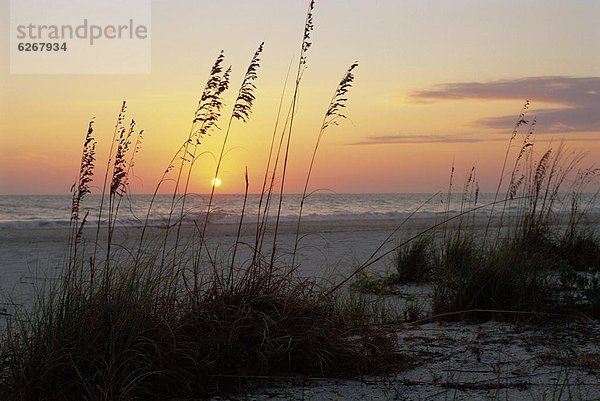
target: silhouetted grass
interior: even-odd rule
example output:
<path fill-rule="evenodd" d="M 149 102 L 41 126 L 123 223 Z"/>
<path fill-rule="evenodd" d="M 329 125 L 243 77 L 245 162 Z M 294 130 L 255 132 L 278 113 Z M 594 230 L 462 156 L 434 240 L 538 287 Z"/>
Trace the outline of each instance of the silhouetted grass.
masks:
<path fill-rule="evenodd" d="M 396 277 L 401 282 L 425 282 L 430 281 L 433 273 L 434 262 L 434 258 L 432 254 L 433 240 L 432 236 L 423 235 L 398 250 L 394 261 L 396 269 Z"/>
<path fill-rule="evenodd" d="M 585 212 L 578 209 L 584 194 L 596 173 L 594 169 L 580 170 L 581 155 L 566 153 L 562 142 L 555 148 L 549 148 L 536 159 L 533 135 L 534 121 L 523 138 L 523 143 L 517 154 L 508 188 L 506 201 L 496 227 L 492 227 L 495 216 L 490 216 L 484 233 L 466 218 L 461 220 L 457 228 L 441 242 L 434 270 L 433 314 L 472 310 L 489 310 L 492 316 L 494 310 L 571 313 L 584 314 L 598 318 L 594 293 L 594 272 L 597 267 L 600 243 L 580 225 Z M 584 271 L 576 286 L 560 285 L 556 276 Z M 517 127 L 527 123 L 522 112 Z M 512 214 L 505 213 L 510 207 L 517 208 Z M 566 294 L 578 294 L 576 299 Z"/>
<path fill-rule="evenodd" d="M 489 310 L 492 315 L 494 310 L 511 311 L 547 311 L 551 297 L 551 282 L 547 274 L 549 268 L 545 259 L 540 256 L 518 250 L 510 247 L 498 248 L 483 255 L 477 255 L 478 249 L 469 242 L 455 242 L 450 249 L 449 259 L 442 259 L 436 271 L 433 298 L 433 314 L 458 311 L 467 311 L 475 309 Z"/>
<path fill-rule="evenodd" d="M 452 192 L 455 170 L 452 166 L 443 221 L 413 236 L 382 256 L 393 254 L 393 272 L 385 277 L 371 276 L 362 272 L 368 263 L 358 268 L 352 288 L 360 292 L 389 295 L 397 291 L 397 286 L 406 283 L 430 282 L 433 286 L 432 314 L 451 314 L 460 318 L 460 312 L 478 310 L 481 317 L 494 316 L 494 311 L 502 311 L 503 316 L 511 316 L 510 311 L 587 315 L 592 318 L 599 318 L 600 240 L 583 225 L 588 207 L 597 199 L 597 193 L 586 193 L 598 178 L 599 170 L 594 168 L 581 168 L 582 155 L 566 152 L 563 142 L 540 153 L 536 149 L 533 132 L 535 120 L 530 124 L 525 118 L 529 105 L 526 101 L 510 138 L 497 191 L 490 206 L 479 204 L 479 187 L 473 166 L 459 195 Z M 450 199 L 460 195 L 460 207 L 456 216 L 450 215 Z M 511 149 L 521 129 L 525 129 L 520 147 L 515 150 Z M 491 210 L 487 220 L 476 217 L 476 212 L 486 208 Z M 500 198 L 505 176 L 509 176 L 505 199 Z M 513 170 L 507 173 L 505 167 L 513 163 Z"/>
<path fill-rule="evenodd" d="M 367 371 L 375 356 L 355 327 L 346 321 L 345 315 L 333 300 L 322 301 L 320 289 L 311 282 L 290 279 L 289 275 L 277 274 L 268 278 L 255 276 L 253 281 L 241 281 L 232 286 L 215 281 L 206 282 L 202 289 L 174 299 L 164 295 L 170 284 L 170 277 L 155 272 L 133 276 L 130 269 L 118 270 L 115 263 L 109 282 L 88 292 L 73 280 L 61 285 L 47 297 L 41 298 L 34 312 L 13 321 L 3 345 L 4 357 L 2 388 L 12 399 L 25 400 L 41 399 L 56 400 L 103 399 L 163 399 L 176 396 L 202 396 L 239 390 L 259 376 L 306 375 L 349 375 Z"/>

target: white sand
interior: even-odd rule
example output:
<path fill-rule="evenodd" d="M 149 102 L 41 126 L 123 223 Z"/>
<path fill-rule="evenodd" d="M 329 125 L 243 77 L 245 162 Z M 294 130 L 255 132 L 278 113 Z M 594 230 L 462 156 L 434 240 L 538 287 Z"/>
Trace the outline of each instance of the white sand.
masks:
<path fill-rule="evenodd" d="M 523 324 L 517 325 L 490 321 L 482 324 L 448 323 L 431 323 L 419 326 L 401 325 L 389 330 L 397 334 L 398 341 L 398 352 L 414 357 L 415 365 L 405 370 L 385 376 L 365 377 L 354 380 L 328 380 L 308 378 L 282 381 L 243 399 L 256 401 L 311 400 L 486 400 L 579 400 L 583 401 L 600 400 L 600 342 L 600 324 L 558 323 L 550 329 Z"/>

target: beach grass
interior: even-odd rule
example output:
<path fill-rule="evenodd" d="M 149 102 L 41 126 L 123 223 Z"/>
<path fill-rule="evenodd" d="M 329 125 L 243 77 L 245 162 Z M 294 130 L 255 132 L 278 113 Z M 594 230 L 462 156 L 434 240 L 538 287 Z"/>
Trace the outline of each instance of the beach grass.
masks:
<path fill-rule="evenodd" d="M 472 167 L 461 193 L 453 193 L 454 166 L 451 171 L 445 211 L 442 221 L 402 242 L 391 251 L 391 272 L 385 276 L 365 274 L 360 267 L 351 287 L 358 291 L 376 294 L 395 294 L 398 286 L 407 283 L 429 283 L 433 286 L 431 314 L 461 318 L 472 316 L 475 310 L 478 318 L 502 317 L 510 319 L 524 316 L 522 312 L 543 316 L 549 313 L 565 318 L 585 316 L 591 319 L 598 319 L 598 296 L 600 239 L 589 225 L 585 225 L 587 209 L 597 199 L 598 191 L 594 192 L 599 170 L 581 165 L 582 155 L 567 152 L 563 141 L 540 152 L 535 144 L 533 131 L 535 120 L 529 123 L 526 117 L 530 102 L 526 102 L 510 138 L 497 192 L 489 205 L 478 205 L 479 187 Z M 460 208 L 452 216 L 448 206 L 452 197 L 459 197 Z M 510 152 L 519 135 L 522 139 L 520 147 Z M 512 164 L 512 171 L 506 167 Z"/>
<path fill-rule="evenodd" d="M 580 314 L 595 318 L 599 317 L 595 308 L 596 301 L 590 292 L 597 280 L 598 239 L 580 224 L 586 212 L 579 207 L 585 191 L 598 172 L 593 169 L 581 167 L 581 155 L 567 153 L 562 142 L 555 148 L 549 147 L 536 159 L 532 132 L 535 119 L 523 137 L 523 143 L 515 159 L 500 220 L 495 228 L 488 224 L 484 233 L 477 233 L 467 218 L 460 222 L 457 229 L 447 236 L 436 262 L 433 309 L 434 313 L 454 312 L 471 309 L 561 313 L 565 315 Z M 563 280 L 556 280 L 557 276 L 572 274 L 579 271 L 579 289 L 570 288 Z M 572 291 L 591 295 L 582 297 L 576 302 L 563 295 Z M 503 211 L 513 206 L 517 210 L 508 216 Z M 516 129 L 524 122 L 522 112 Z M 594 199 L 596 194 L 587 195 Z"/>

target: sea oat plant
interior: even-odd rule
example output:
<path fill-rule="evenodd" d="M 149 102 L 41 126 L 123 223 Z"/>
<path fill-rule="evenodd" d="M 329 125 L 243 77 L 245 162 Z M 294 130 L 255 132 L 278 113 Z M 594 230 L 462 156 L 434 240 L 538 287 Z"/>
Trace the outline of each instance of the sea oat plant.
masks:
<path fill-rule="evenodd" d="M 94 128 L 93 129 L 94 121 L 93 118 L 88 124 L 83 147 L 78 178 L 71 188 L 72 195 L 70 225 L 70 231 L 68 248 L 69 252 L 67 259 L 68 270 L 73 269 L 78 260 L 78 255 L 79 245 L 82 238 L 82 232 L 87 220 L 88 212 L 82 217 L 80 215 L 82 202 L 86 196 L 91 193 L 90 185 L 93 179 L 95 162 L 96 159 L 95 154 L 96 141 L 93 136 Z"/>
<path fill-rule="evenodd" d="M 279 158 L 280 151 L 285 137 L 285 148 L 283 158 L 279 196 L 276 218 L 274 229 L 270 263 L 268 268 L 273 269 L 277 248 L 277 239 L 281 213 L 285 185 L 285 181 L 290 151 L 290 147 L 294 124 L 295 112 L 296 114 L 300 86 L 307 62 L 307 52 L 312 45 L 311 38 L 311 34 L 314 28 L 313 13 L 315 2 L 314 0 L 310 0 L 306 16 L 299 60 L 297 68 L 294 90 L 288 116 L 281 135 L 279 149 L 277 153 L 274 169 L 272 175 L 272 181 L 274 181 L 277 168 L 277 162 Z"/>
<path fill-rule="evenodd" d="M 255 52 L 247 69 L 243 80 L 238 92 L 227 126 L 219 155 L 217 161 L 209 198 L 205 213 L 205 218 L 203 223 L 199 229 L 199 249 L 196 256 L 194 271 L 194 288 L 197 290 L 200 261 L 202 254 L 202 248 L 204 243 L 215 190 L 214 182 L 218 177 L 232 125 L 234 118 L 245 123 L 249 120 L 255 98 L 255 93 L 256 87 L 254 83 L 258 76 L 258 71 L 260 67 L 260 57 L 264 46 L 264 42 L 259 45 Z M 241 217 L 240 225 L 243 219 L 247 197 L 248 183 L 248 177 L 246 171 L 246 188 L 244 204 L 244 210 Z M 235 251 L 232 256 L 232 262 L 235 257 Z M 237 250 L 237 240 L 235 246 Z"/>
<path fill-rule="evenodd" d="M 308 188 L 315 161 L 316 155 L 325 132 L 328 127 L 339 124 L 339 120 L 346 119 L 346 115 L 342 113 L 342 109 L 345 108 L 348 100 L 347 96 L 348 92 L 351 87 L 354 80 L 354 69 L 359 65 L 355 61 L 344 74 L 337 87 L 327 109 L 322 122 L 313 151 L 308 169 L 299 209 L 294 246 L 292 254 L 292 271 L 296 269 L 295 261 L 300 235 L 300 227 L 302 218 L 302 214 L 305 202 L 310 195 Z"/>
<path fill-rule="evenodd" d="M 119 112 L 117 118 L 114 129 L 108 156 L 104 178 L 104 180 L 101 189 L 101 198 L 98 213 L 93 255 L 91 264 L 95 269 L 100 233 L 104 208 L 104 204 L 106 196 L 109 180 L 110 171 L 113 166 L 113 158 L 112 160 L 115 145 L 117 142 L 117 136 L 122 127 L 123 122 L 125 118 L 127 107 L 126 101 L 123 101 Z"/>

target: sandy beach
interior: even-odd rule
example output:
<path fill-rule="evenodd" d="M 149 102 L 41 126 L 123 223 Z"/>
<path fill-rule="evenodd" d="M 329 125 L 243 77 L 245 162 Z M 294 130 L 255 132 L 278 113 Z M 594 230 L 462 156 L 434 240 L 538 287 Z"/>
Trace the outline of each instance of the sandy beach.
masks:
<path fill-rule="evenodd" d="M 342 274 L 363 263 L 383 244 L 380 254 L 396 246 L 399 242 L 439 222 L 433 217 L 416 217 L 406 220 L 379 219 L 363 220 L 341 220 L 303 221 L 301 225 L 301 240 L 299 244 L 297 259 L 300 266 L 298 271 L 301 275 L 311 277 L 326 277 L 328 273 L 336 272 Z M 69 232 L 67 228 L 28 228 L 8 228 L 0 229 L 0 260 L 2 265 L 1 276 L 2 288 L 6 290 L 23 284 L 27 285 L 36 279 L 43 280 L 56 275 L 56 271 L 61 268 L 67 248 Z M 238 228 L 237 224 L 211 224 L 207 230 L 207 241 L 212 252 L 225 253 L 229 251 L 234 243 Z M 283 259 L 283 264 L 292 251 L 297 227 L 295 222 L 281 222 L 279 229 L 277 251 Z M 238 259 L 244 261 L 244 255 L 254 243 L 256 228 L 255 223 L 245 223 L 242 227 L 239 250 L 243 255 Z M 134 245 L 134 240 L 139 237 L 141 227 L 117 227 L 115 242 Z M 198 233 L 194 226 L 183 226 L 182 233 L 183 242 Z M 93 242 L 96 232 L 95 228 L 85 228 L 84 233 L 84 241 Z M 265 247 L 268 251 L 272 243 L 273 223 L 270 223 L 265 240 Z M 154 227 L 148 237 L 161 238 L 165 230 Z M 480 228 L 485 227 L 485 220 L 480 220 L 476 226 Z M 385 268 L 384 263 L 379 263 L 372 267 L 378 269 Z M 451 229 L 456 226 L 456 221 L 447 225 Z M 100 239 L 106 234 L 101 230 Z"/>
<path fill-rule="evenodd" d="M 465 400 L 480 401 L 503 400 L 571 400 L 588 401 L 600 399 L 600 345 L 596 342 L 600 332 L 599 324 L 557 323 L 551 327 L 523 323 L 518 325 L 493 321 L 477 323 L 454 323 L 398 324 L 388 330 L 397 337 L 397 351 L 409 357 L 409 366 L 403 370 L 386 375 L 336 380 L 311 377 L 272 381 L 271 386 L 241 399 L 257 401 L 283 400 L 375 400 L 379 401 L 398 400 Z"/>
<path fill-rule="evenodd" d="M 394 252 L 390 252 L 401 243 L 441 222 L 439 218 L 416 216 L 405 220 L 390 219 L 301 221 L 301 235 L 296 257 L 297 271 L 300 276 L 335 282 L 352 273 L 355 269 L 373 258 L 390 253 L 368 267 L 366 273 L 383 273 L 391 267 Z M 69 232 L 67 228 L 0 228 L 0 288 L 3 292 L 19 299 L 32 292 L 32 287 L 54 280 L 60 273 L 64 264 Z M 230 256 L 238 230 L 238 224 L 228 223 L 209 224 L 206 235 L 208 248 L 214 258 L 221 261 Z M 277 262 L 279 266 L 287 266 L 291 261 L 297 227 L 295 222 L 286 221 L 279 224 L 277 246 Z M 240 235 L 237 260 L 243 265 L 245 261 L 250 260 L 255 241 L 256 223 L 244 223 Z M 115 231 L 115 244 L 136 249 L 141 227 L 128 227 L 118 227 Z M 152 252 L 152 247 L 159 245 L 164 237 L 165 229 L 153 227 L 146 234 L 145 246 Z M 475 219 L 469 219 L 469 231 L 482 232 L 487 228 L 487 218 L 480 216 Z M 600 220 L 600 215 L 590 214 L 582 222 L 582 227 L 587 230 L 594 230 Z M 181 232 L 182 244 L 198 235 L 196 228 L 190 225 L 184 225 Z M 83 246 L 89 248 L 94 241 L 96 228 L 84 228 Z M 263 247 L 268 255 L 272 247 L 273 235 L 273 223 L 269 223 Z M 460 223 L 459 218 L 435 229 L 437 233 L 456 231 Z M 101 229 L 99 244 L 103 243 L 106 233 Z M 499 220 L 493 218 L 490 226 L 493 231 Z M 557 227 L 562 230 L 566 221 L 562 218 Z M 175 230 L 171 230 L 170 239 L 172 243 Z"/>
<path fill-rule="evenodd" d="M 331 220 L 304 220 L 301 224 L 301 238 L 298 250 L 297 260 L 300 265 L 299 271 L 303 276 L 325 277 L 324 273 L 337 272 L 342 274 L 366 261 L 379 247 L 378 256 L 415 235 L 441 222 L 441 218 L 415 216 L 404 220 L 393 219 Z M 42 276 L 60 267 L 66 251 L 69 232 L 67 228 L 0 228 L 0 252 L 2 287 L 6 289 L 33 276 Z M 230 223 L 209 224 L 206 235 L 211 252 L 225 254 L 232 248 L 238 229 L 238 224 Z M 296 222 L 284 221 L 279 225 L 277 252 L 284 262 L 292 251 L 297 227 Z M 254 245 L 256 223 L 245 223 L 241 230 L 239 251 L 243 253 Z M 117 227 L 115 242 L 124 244 L 135 245 L 135 240 L 139 237 L 140 227 Z M 488 223 L 488 219 L 480 216 L 475 219 L 468 218 L 469 230 L 483 231 Z M 582 221 L 582 228 L 593 230 L 600 220 L 600 214 L 589 214 Z M 446 229 L 449 233 L 457 229 L 461 219 L 457 219 L 435 229 L 438 233 Z M 182 227 L 183 242 L 197 234 L 196 227 L 190 225 Z M 273 223 L 269 223 L 264 242 L 266 250 L 271 251 Z M 153 226 L 147 238 L 162 238 L 165 230 Z M 95 228 L 85 228 L 84 236 L 85 242 L 93 242 L 96 232 Z M 490 226 L 493 231 L 499 219 L 493 219 Z M 376 270 L 383 268 L 384 262 L 372 266 Z M 557 225 L 560 230 L 566 222 L 564 218 Z M 100 239 L 106 234 L 101 230 Z"/>

